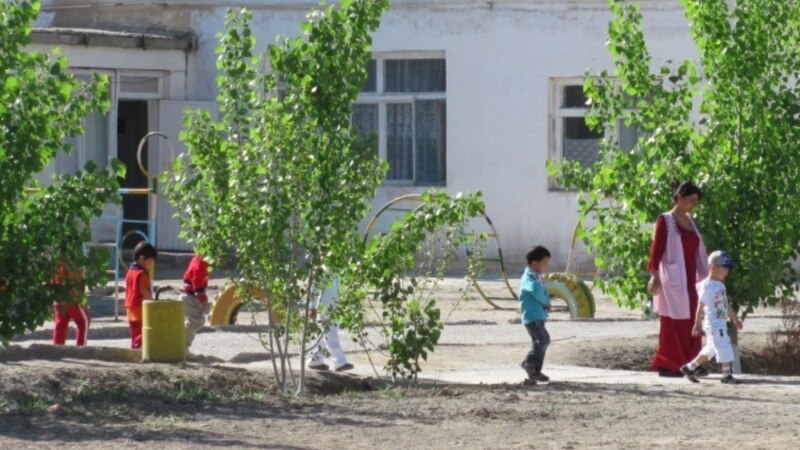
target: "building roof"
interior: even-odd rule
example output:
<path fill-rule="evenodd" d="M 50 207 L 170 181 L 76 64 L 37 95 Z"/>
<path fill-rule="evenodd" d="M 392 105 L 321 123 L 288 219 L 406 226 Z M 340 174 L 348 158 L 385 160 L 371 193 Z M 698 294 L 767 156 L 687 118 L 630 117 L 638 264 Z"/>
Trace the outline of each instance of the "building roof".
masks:
<path fill-rule="evenodd" d="M 196 36 L 192 33 L 171 34 L 150 32 L 144 33 L 125 31 L 118 31 L 95 29 L 47 27 L 49 28 L 33 28 L 31 34 L 31 40 L 33 44 L 41 44 L 67 46 L 108 47 L 150 50 L 154 49 L 191 51 L 196 49 Z"/>

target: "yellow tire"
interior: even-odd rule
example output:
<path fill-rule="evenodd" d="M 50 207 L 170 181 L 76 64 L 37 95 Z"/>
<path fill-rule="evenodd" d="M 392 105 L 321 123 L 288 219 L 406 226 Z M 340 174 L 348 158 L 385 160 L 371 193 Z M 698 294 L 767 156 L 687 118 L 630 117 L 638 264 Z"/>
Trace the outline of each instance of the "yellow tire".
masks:
<path fill-rule="evenodd" d="M 220 293 L 217 297 L 212 306 L 208 318 L 210 325 L 214 326 L 235 325 L 238 313 L 242 306 L 244 300 L 238 291 L 238 285 L 234 284 L 228 284 Z M 267 296 L 265 292 L 255 288 L 250 288 L 250 296 L 254 302 L 266 304 Z M 283 320 L 285 314 L 275 312 L 272 316 L 274 322 Z"/>
<path fill-rule="evenodd" d="M 551 298 L 558 298 L 566 302 L 571 318 L 593 318 L 595 313 L 595 303 L 593 295 L 587 285 L 573 274 L 567 273 L 551 273 L 544 275 L 545 285 Z"/>

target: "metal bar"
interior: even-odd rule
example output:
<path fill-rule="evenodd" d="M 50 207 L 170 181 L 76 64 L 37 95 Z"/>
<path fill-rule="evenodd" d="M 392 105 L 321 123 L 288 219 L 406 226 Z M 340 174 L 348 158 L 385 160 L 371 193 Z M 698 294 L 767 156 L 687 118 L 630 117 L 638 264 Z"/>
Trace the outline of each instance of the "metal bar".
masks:
<path fill-rule="evenodd" d="M 115 234 L 114 261 L 114 269 L 115 273 L 114 282 L 114 320 L 119 321 L 119 290 L 120 268 L 120 260 L 122 229 L 123 212 L 121 203 L 117 207 L 117 213 L 115 222 Z"/>
<path fill-rule="evenodd" d="M 409 194 L 402 196 L 398 197 L 392 200 L 382 207 L 372 218 L 369 222 L 364 233 L 364 243 L 366 244 L 369 239 L 371 229 L 372 229 L 381 213 L 390 208 L 395 204 L 403 200 L 422 202 L 422 196 L 418 194 Z"/>
<path fill-rule="evenodd" d="M 472 278 L 472 282 L 474 287 L 481 297 L 495 309 L 499 310 L 503 308 L 496 304 L 484 293 L 484 292 L 480 287 L 478 282 L 476 278 Z"/>
<path fill-rule="evenodd" d="M 152 188 L 120 188 L 118 192 L 124 195 L 146 195 L 153 194 Z"/>
<path fill-rule="evenodd" d="M 151 188 L 119 188 L 118 193 L 125 195 L 148 195 L 154 193 Z M 29 193 L 34 193 L 38 192 L 42 190 L 41 188 L 29 188 L 24 189 Z M 102 191 L 102 189 L 98 189 L 98 191 Z"/>
<path fill-rule="evenodd" d="M 410 212 L 415 210 L 416 209 L 408 208 L 390 208 L 385 211 L 407 212 Z"/>

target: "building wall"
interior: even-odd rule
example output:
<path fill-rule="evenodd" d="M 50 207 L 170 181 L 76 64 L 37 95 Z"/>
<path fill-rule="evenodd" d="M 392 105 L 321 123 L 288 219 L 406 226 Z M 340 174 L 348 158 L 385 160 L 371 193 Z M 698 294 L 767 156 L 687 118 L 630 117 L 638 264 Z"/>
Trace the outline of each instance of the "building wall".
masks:
<path fill-rule="evenodd" d="M 566 262 L 572 231 L 577 219 L 575 193 L 549 190 L 545 164 L 549 154 L 550 106 L 550 80 L 554 77 L 582 77 L 589 66 L 598 71 L 613 67 L 605 45 L 610 17 L 605 0 L 578 0 L 488 1 L 454 0 L 426 1 L 398 0 L 384 17 L 380 28 L 374 35 L 374 52 L 444 52 L 447 65 L 447 192 L 483 191 L 488 213 L 497 228 L 508 266 L 517 270 L 526 250 L 536 242 L 548 246 L 554 254 L 553 265 L 557 268 Z M 184 99 L 190 101 L 212 101 L 215 97 L 215 34 L 222 30 L 226 7 L 243 4 L 254 9 L 253 29 L 260 49 L 275 41 L 276 34 L 295 35 L 306 11 L 316 3 L 301 0 L 175 1 L 167 3 L 144 0 L 120 7 L 110 0 L 45 0 L 42 21 L 54 26 L 115 26 L 125 29 L 194 31 L 198 36 L 198 50 L 187 54 Z M 647 38 L 657 66 L 667 61 L 696 57 L 679 0 L 643 0 Z M 398 195 L 423 191 L 423 187 L 383 186 L 373 202 L 377 208 Z M 590 269 L 589 257 L 581 250 L 579 261 L 584 271 Z"/>

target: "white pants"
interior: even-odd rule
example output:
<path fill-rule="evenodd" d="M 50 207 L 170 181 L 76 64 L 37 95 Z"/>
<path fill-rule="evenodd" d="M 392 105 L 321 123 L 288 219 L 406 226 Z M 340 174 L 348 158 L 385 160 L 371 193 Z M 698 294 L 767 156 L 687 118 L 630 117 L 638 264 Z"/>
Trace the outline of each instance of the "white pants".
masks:
<path fill-rule="evenodd" d="M 191 345 L 198 331 L 205 324 L 205 317 L 208 306 L 207 302 L 202 302 L 193 295 L 181 292 L 180 299 L 184 304 L 186 320 L 185 324 L 186 342 L 187 349 Z"/>
<path fill-rule="evenodd" d="M 700 353 L 705 356 L 710 360 L 716 357 L 717 363 L 726 363 L 734 361 L 734 357 L 731 340 L 727 330 L 727 325 L 722 325 L 709 328 L 705 327 L 706 339 L 706 343 Z"/>
<path fill-rule="evenodd" d="M 327 331 L 317 344 L 309 350 L 309 365 L 316 366 L 324 364 L 326 351 L 334 359 L 335 369 L 349 363 L 339 341 L 338 331 L 338 325 L 331 323 L 327 323 L 326 318 L 321 315 L 318 318 L 321 326 L 325 326 L 326 322 L 329 327 Z"/>

